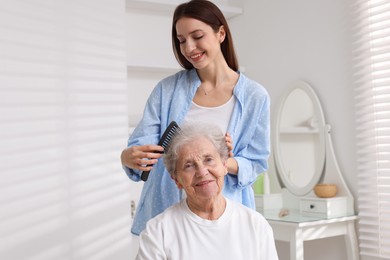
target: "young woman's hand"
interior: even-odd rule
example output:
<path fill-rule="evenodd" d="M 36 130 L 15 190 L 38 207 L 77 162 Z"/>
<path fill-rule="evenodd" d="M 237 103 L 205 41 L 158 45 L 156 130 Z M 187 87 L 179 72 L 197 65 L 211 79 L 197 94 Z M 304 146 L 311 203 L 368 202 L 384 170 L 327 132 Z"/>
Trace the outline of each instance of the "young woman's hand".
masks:
<path fill-rule="evenodd" d="M 162 155 L 164 148 L 160 146 L 156 145 L 143 145 L 141 146 L 135 146 L 129 147 L 123 150 L 121 155 L 121 159 L 122 165 L 132 169 L 137 169 L 143 171 L 150 171 L 153 167 L 153 165 L 157 163 L 158 160 Z"/>
<path fill-rule="evenodd" d="M 233 150 L 234 146 L 233 145 L 233 141 L 231 135 L 228 133 L 226 133 L 225 137 L 225 141 L 228 148 L 229 153 L 229 157 L 227 161 L 227 169 L 230 174 L 238 174 L 238 164 L 236 160 L 235 158 L 234 160 L 234 155 Z"/>
<path fill-rule="evenodd" d="M 228 133 L 226 133 L 225 136 L 225 141 L 228 148 L 229 153 L 229 157 L 234 157 L 233 148 L 234 148 L 233 143 L 233 141 L 230 134 Z"/>

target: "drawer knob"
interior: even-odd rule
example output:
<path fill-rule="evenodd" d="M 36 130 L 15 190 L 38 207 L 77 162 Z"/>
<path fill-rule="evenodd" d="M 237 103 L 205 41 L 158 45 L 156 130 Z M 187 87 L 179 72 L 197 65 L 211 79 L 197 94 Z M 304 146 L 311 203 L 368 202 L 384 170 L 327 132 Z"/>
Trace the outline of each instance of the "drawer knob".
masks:
<path fill-rule="evenodd" d="M 312 209 L 316 206 L 312 204 L 311 204 L 310 207 L 310 209 Z"/>

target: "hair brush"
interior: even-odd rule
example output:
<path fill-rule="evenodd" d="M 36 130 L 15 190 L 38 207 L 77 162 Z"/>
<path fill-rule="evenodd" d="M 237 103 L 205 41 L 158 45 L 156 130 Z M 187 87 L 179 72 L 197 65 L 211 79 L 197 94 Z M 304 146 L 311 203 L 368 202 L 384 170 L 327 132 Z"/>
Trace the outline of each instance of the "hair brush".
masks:
<path fill-rule="evenodd" d="M 172 121 L 164 132 L 160 140 L 159 141 L 158 145 L 163 147 L 165 152 L 169 146 L 173 138 L 176 133 L 180 128 L 176 122 L 174 121 Z M 147 181 L 150 171 L 143 171 L 141 175 L 141 180 L 146 181 Z M 148 165 L 146 166 L 150 166 L 152 165 Z"/>

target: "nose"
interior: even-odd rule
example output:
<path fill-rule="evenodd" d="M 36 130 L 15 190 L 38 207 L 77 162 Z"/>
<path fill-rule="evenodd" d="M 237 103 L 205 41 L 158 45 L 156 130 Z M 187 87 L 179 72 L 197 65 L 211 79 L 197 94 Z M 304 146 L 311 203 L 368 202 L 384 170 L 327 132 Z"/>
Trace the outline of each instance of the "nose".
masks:
<path fill-rule="evenodd" d="M 196 171 L 196 177 L 202 177 L 208 174 L 208 169 L 202 165 L 202 166 L 199 167 Z"/>
<path fill-rule="evenodd" d="M 195 44 L 193 40 L 189 39 L 187 40 L 186 40 L 184 48 L 184 51 L 187 53 L 191 53 L 195 48 Z"/>

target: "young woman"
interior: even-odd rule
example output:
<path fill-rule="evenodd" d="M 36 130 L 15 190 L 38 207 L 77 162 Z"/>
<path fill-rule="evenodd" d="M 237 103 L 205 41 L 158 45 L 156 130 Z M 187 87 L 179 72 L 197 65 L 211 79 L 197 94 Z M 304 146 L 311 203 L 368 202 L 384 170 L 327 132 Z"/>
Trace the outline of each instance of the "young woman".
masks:
<path fill-rule="evenodd" d="M 176 121 L 179 125 L 185 122 L 201 122 L 217 124 L 226 135 L 226 142 L 230 151 L 230 156 L 227 162 L 228 173 L 225 178 L 225 183 L 223 191 L 225 197 L 239 202 L 250 208 L 255 208 L 254 197 L 251 185 L 256 179 L 259 173 L 264 172 L 268 166 L 267 161 L 269 154 L 269 115 L 270 103 L 267 91 L 259 84 L 248 78 L 239 71 L 230 30 L 226 20 L 219 8 L 209 0 L 194 0 L 181 4 L 175 9 L 172 26 L 173 51 L 179 63 L 185 69 L 160 81 L 154 89 L 148 99 L 142 119 L 128 140 L 128 147 L 122 152 L 121 159 L 124 170 L 131 180 L 139 181 L 142 171 L 151 170 L 149 178 L 144 185 L 131 232 L 138 235 L 145 227 L 147 221 L 178 201 L 184 196 L 166 170 L 160 158 L 163 148 L 156 144 L 171 121 Z"/>

